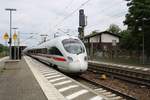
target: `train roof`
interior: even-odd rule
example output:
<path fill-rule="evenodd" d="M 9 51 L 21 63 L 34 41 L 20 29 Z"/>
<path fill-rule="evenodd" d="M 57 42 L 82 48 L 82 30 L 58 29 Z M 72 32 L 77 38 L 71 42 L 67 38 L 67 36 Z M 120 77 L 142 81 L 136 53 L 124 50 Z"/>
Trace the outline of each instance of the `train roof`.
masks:
<path fill-rule="evenodd" d="M 56 43 L 60 42 L 65 39 L 73 38 L 76 39 L 80 39 L 78 37 L 72 36 L 59 36 L 61 37 L 57 37 L 43 43 L 39 45 L 31 47 L 27 47 L 27 48 L 23 50 L 26 51 L 33 49 L 37 49 L 40 48 L 47 47 L 49 43 L 53 42 Z"/>

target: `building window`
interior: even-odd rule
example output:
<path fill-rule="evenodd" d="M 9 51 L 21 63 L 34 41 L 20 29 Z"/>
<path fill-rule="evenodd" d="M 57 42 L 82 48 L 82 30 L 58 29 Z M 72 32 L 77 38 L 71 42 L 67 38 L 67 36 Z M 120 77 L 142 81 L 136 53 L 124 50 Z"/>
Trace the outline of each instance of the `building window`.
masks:
<path fill-rule="evenodd" d="M 116 40 L 112 40 L 112 46 L 116 46 L 116 42 L 117 44 Z"/>
<path fill-rule="evenodd" d="M 103 47 L 103 50 L 107 51 L 107 46 L 105 44 Z"/>

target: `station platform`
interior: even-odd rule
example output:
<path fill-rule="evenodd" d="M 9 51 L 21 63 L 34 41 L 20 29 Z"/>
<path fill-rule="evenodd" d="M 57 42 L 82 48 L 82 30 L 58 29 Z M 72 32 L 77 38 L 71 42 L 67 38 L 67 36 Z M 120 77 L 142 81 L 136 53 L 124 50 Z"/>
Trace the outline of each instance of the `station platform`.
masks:
<path fill-rule="evenodd" d="M 109 66 L 116 67 L 124 68 L 137 70 L 144 71 L 150 71 L 150 66 L 148 67 L 137 66 L 133 65 L 135 66 L 132 65 L 120 64 L 119 64 L 107 62 L 98 61 L 94 60 L 89 60 L 88 63 L 91 64 L 101 65 L 105 65 Z"/>
<path fill-rule="evenodd" d="M 47 100 L 47 99 L 40 87 L 40 86 L 37 82 L 33 75 L 24 59 L 23 59 L 20 61 L 12 61 L 8 59 L 8 57 L 6 58 L 1 60 L 0 67 L 1 67 L 0 78 L 0 100 Z"/>
<path fill-rule="evenodd" d="M 0 100 L 104 100 L 106 99 L 102 96 L 97 94 L 93 91 L 91 90 L 87 87 L 72 79 L 57 71 L 46 66 L 31 58 L 27 56 L 24 56 L 22 60 L 18 61 L 14 61 L 8 60 L 8 57 L 2 59 L 2 61 L 0 58 Z"/>

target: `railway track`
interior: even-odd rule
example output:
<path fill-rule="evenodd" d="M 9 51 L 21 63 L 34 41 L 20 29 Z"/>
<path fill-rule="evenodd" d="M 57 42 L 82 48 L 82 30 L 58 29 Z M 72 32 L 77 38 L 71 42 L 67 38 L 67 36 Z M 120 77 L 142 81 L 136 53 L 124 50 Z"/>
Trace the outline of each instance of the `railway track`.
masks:
<path fill-rule="evenodd" d="M 131 96 L 120 92 L 109 87 L 107 87 L 101 84 L 90 80 L 85 77 L 84 78 L 81 74 L 78 78 L 77 76 L 76 79 L 74 78 L 76 80 L 90 88 L 98 94 L 102 95 L 103 97 L 109 100 L 135 100 L 137 99 Z M 35 59 L 46 65 L 50 65 L 48 64 L 37 59 Z"/>
<path fill-rule="evenodd" d="M 117 90 L 113 89 L 109 87 L 104 86 L 104 85 L 99 83 L 99 82 L 94 81 L 88 78 L 81 75 L 74 80 L 76 80 L 85 85 L 93 90 L 98 94 L 103 96 L 107 99 L 105 100 L 136 100 L 136 98 L 132 97 L 132 96 L 121 92 Z"/>
<path fill-rule="evenodd" d="M 99 64 L 89 63 L 89 66 L 88 71 L 93 72 L 99 74 L 105 73 L 106 75 L 117 78 L 123 80 L 134 83 L 147 86 L 150 86 L 150 73 L 149 71 L 145 71 L 133 69 L 129 69 L 124 67 L 125 68 L 121 67 L 108 65 L 103 64 Z"/>

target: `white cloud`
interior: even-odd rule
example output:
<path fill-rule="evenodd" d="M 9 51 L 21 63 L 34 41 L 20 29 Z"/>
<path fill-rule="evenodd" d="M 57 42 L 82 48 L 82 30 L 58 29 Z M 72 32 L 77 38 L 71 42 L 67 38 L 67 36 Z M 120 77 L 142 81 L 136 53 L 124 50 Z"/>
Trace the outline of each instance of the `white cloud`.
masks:
<path fill-rule="evenodd" d="M 52 37 L 54 32 L 56 32 L 57 28 L 60 28 L 65 30 L 70 29 L 72 30 L 72 34 L 76 34 L 74 33 L 77 32 L 78 22 L 78 11 L 75 13 L 70 17 L 64 21 L 62 23 L 62 19 L 80 6 L 83 2 L 88 1 L 86 0 L 1 0 L 0 3 L 0 36 L 0 43 L 3 43 L 2 38 L 2 33 L 7 32 L 9 32 L 9 13 L 4 10 L 6 8 L 15 8 L 18 10 L 15 12 L 13 12 L 13 27 L 18 27 L 20 32 L 23 33 L 41 33 L 41 34 L 45 33 L 49 34 L 50 37 Z M 113 2 L 109 0 L 91 0 L 84 6 L 81 8 L 85 9 L 85 13 L 88 17 L 88 25 L 86 28 L 86 34 L 89 34 L 91 31 L 96 30 L 100 30 L 102 31 L 109 27 L 109 25 L 113 23 L 118 25 L 122 28 L 125 28 L 122 22 L 125 18 L 124 17 L 127 11 L 126 2 L 121 0 L 113 0 Z M 21 38 L 26 38 L 28 37 L 23 34 L 22 33 Z M 29 40 L 28 40 L 27 44 L 29 45 L 31 44 Z M 40 40 L 40 36 L 37 36 L 37 39 Z M 33 39 L 32 41 L 36 42 L 38 41 Z M 57 23 L 58 27 L 54 27 Z M 61 22 L 60 26 L 58 23 Z"/>

